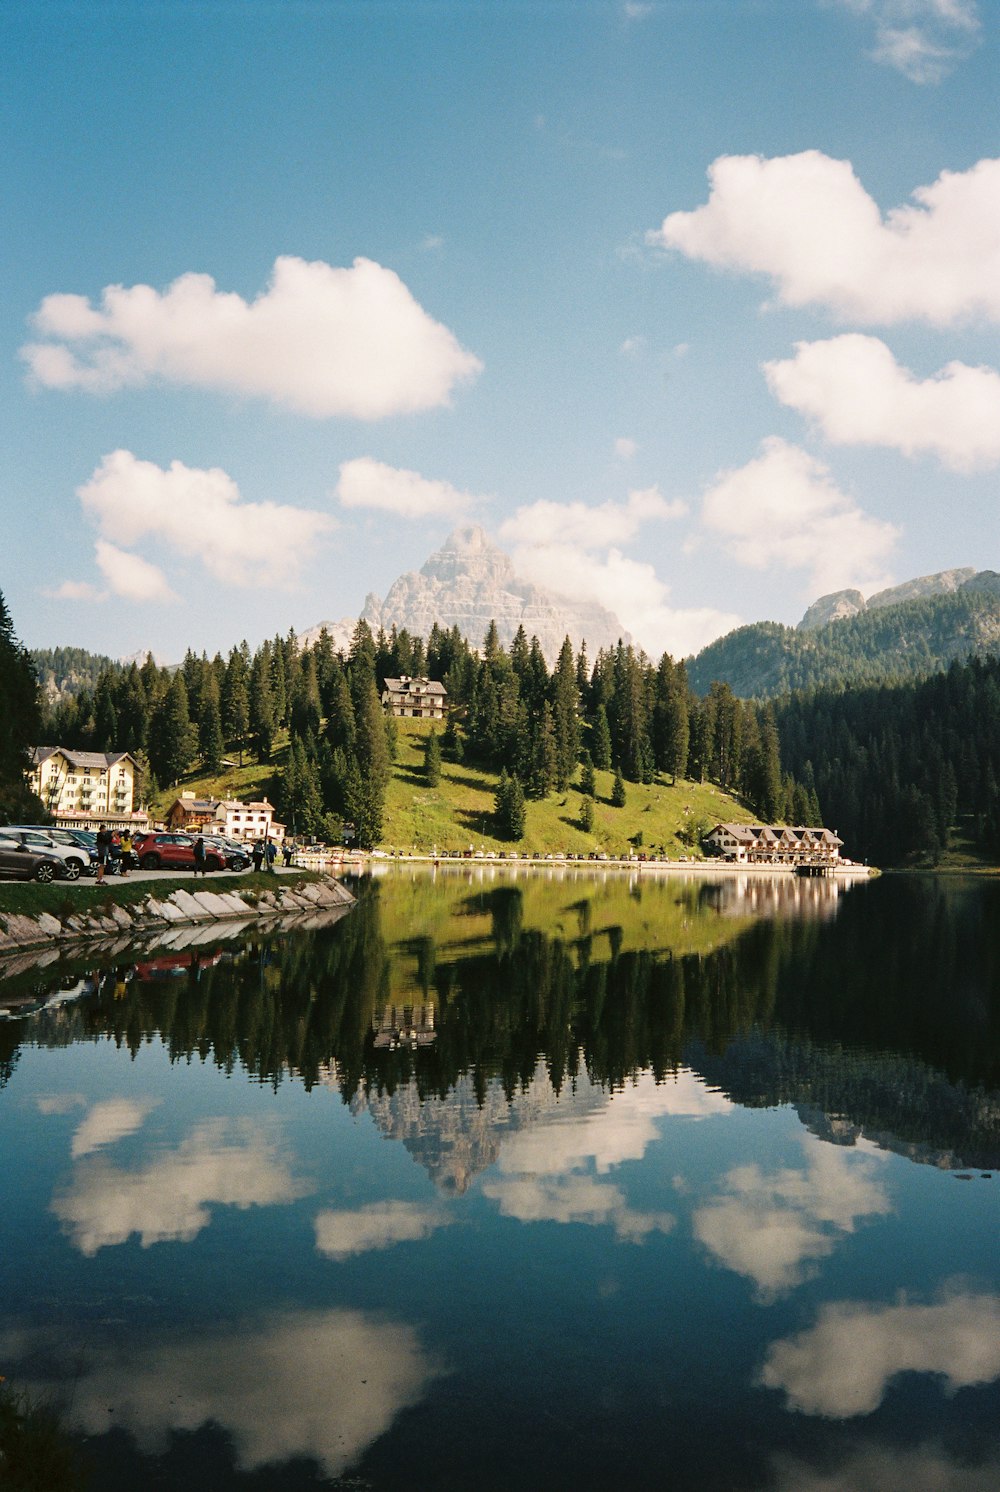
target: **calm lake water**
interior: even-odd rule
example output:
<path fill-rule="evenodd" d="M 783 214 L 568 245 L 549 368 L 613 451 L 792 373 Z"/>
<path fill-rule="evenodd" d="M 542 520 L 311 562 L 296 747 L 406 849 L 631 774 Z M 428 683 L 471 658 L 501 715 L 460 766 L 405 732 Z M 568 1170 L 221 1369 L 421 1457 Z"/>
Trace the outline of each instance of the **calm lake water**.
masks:
<path fill-rule="evenodd" d="M 0 1374 L 59 1405 L 100 1490 L 287 1491 L 333 1485 L 375 1489 L 642 1488 L 794 1492 L 994 1492 L 1000 1476 L 1000 883 L 889 877 L 856 886 L 782 878 L 678 878 L 458 869 L 390 873 L 357 886 L 359 905 L 331 928 L 92 956 L 0 969 Z"/>

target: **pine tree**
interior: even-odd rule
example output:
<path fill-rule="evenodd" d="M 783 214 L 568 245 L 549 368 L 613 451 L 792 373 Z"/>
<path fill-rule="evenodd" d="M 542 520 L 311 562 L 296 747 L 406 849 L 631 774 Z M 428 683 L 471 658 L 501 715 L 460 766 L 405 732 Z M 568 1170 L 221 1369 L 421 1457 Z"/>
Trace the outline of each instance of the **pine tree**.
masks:
<path fill-rule="evenodd" d="M 586 795 L 581 799 L 580 816 L 580 826 L 582 831 L 588 834 L 592 832 L 594 823 L 594 812 L 595 806 L 593 796 Z"/>
<path fill-rule="evenodd" d="M 31 749 L 40 744 L 41 714 L 37 678 L 28 652 L 18 643 L 4 598 L 0 593 L 0 740 L 0 820 L 9 821 L 24 814 L 39 818 L 43 812 L 41 803 L 27 788 L 24 774 L 31 765 Z"/>
<path fill-rule="evenodd" d="M 429 787 L 437 787 L 440 783 L 442 766 L 440 741 L 436 731 L 432 730 L 425 740 L 425 777 Z"/>
<path fill-rule="evenodd" d="M 196 752 L 197 734 L 190 721 L 186 688 L 182 671 L 178 670 L 174 675 L 167 693 L 155 713 L 150 734 L 149 753 L 153 770 L 161 783 L 175 783 L 189 768 Z"/>
<path fill-rule="evenodd" d="M 223 730 L 226 740 L 238 748 L 241 767 L 249 725 L 249 706 L 248 673 L 244 656 L 240 649 L 234 647 L 230 652 L 221 694 L 221 710 Z"/>
<path fill-rule="evenodd" d="M 590 752 L 585 749 L 582 754 L 579 789 L 585 797 L 596 798 L 596 783 L 594 767 L 591 757 Z"/>
<path fill-rule="evenodd" d="M 579 699 L 576 680 L 576 669 L 571 642 L 568 636 L 564 640 L 552 681 L 552 708 L 556 748 L 556 786 L 561 792 L 567 788 L 575 769 L 579 747 Z"/>
<path fill-rule="evenodd" d="M 199 750 L 204 769 L 215 774 L 220 768 L 224 754 L 224 745 L 218 689 L 214 674 L 209 672 L 201 693 L 201 712 L 198 724 Z"/>
<path fill-rule="evenodd" d="M 271 684 L 270 650 L 266 644 L 254 657 L 250 676 L 248 725 L 251 741 L 261 761 L 270 762 L 276 723 Z"/>
<path fill-rule="evenodd" d="M 592 754 L 594 765 L 600 770 L 610 770 L 612 763 L 612 747 L 609 723 L 605 706 L 602 702 L 596 709 L 592 731 Z"/>
<path fill-rule="evenodd" d="M 523 790 L 517 776 L 508 774 L 504 767 L 501 773 L 495 796 L 495 818 L 499 837 L 515 841 L 523 838 L 526 825 L 526 809 Z"/>
<path fill-rule="evenodd" d="M 626 802 L 626 792 L 624 779 L 620 767 L 616 768 L 611 797 L 611 805 L 617 808 L 625 807 Z"/>

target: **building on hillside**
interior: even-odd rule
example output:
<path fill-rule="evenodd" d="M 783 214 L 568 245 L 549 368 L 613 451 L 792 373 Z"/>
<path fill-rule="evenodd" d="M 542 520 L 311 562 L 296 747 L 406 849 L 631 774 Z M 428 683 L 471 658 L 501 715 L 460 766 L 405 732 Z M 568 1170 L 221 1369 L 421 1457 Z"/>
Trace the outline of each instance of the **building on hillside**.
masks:
<path fill-rule="evenodd" d="M 793 865 L 802 864 L 833 864 L 839 861 L 843 842 L 832 829 L 817 827 L 719 823 L 704 837 L 703 844 L 709 853 L 736 863 Z"/>
<path fill-rule="evenodd" d="M 255 840 L 268 837 L 279 843 L 285 836 L 285 825 L 274 820 L 274 808 L 267 799 L 248 802 L 233 799 L 201 798 L 192 791 L 183 791 L 167 811 L 166 822 L 172 831 L 201 832 L 239 840 Z"/>
<path fill-rule="evenodd" d="M 447 692 L 443 684 L 425 677 L 404 676 L 399 678 L 386 678 L 382 697 L 382 705 L 392 716 L 435 719 L 443 719 L 445 715 Z"/>
<path fill-rule="evenodd" d="M 57 824 L 69 827 L 96 829 L 102 827 L 139 830 L 148 828 L 148 815 L 136 806 L 137 766 L 135 759 L 127 752 L 92 752 L 45 746 L 33 748 L 31 769 L 26 773 L 28 786 L 40 799 Z"/>

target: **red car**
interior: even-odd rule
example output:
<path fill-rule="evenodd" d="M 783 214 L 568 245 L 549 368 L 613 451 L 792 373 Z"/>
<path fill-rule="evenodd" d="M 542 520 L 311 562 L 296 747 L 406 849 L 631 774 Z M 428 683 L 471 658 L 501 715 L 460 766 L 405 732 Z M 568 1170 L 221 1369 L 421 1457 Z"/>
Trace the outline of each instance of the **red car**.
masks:
<path fill-rule="evenodd" d="M 194 850 L 195 838 L 188 834 L 172 833 L 151 833 L 137 838 L 134 842 L 134 851 L 141 869 L 183 869 L 194 870 L 195 864 Z M 215 847 L 205 843 L 205 870 L 226 870 L 226 857 Z"/>

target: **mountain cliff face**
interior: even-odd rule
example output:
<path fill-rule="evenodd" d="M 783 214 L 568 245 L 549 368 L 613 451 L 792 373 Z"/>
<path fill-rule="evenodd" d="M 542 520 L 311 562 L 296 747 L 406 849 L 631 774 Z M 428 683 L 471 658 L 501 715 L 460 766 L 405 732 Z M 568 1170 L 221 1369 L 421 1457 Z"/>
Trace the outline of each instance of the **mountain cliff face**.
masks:
<path fill-rule="evenodd" d="M 798 630 L 812 630 L 866 611 L 884 608 L 933 596 L 950 594 L 966 587 L 976 588 L 973 583 L 994 574 L 990 571 L 978 573 L 971 567 L 964 567 L 916 578 L 874 594 L 866 599 L 858 590 L 843 590 L 821 597 L 811 605 L 798 625 Z"/>
<path fill-rule="evenodd" d="M 548 662 L 552 665 L 567 634 L 577 649 L 585 639 L 591 659 L 600 648 L 632 640 L 615 616 L 597 604 L 557 595 L 516 577 L 511 559 L 478 526 L 465 526 L 452 533 L 440 550 L 431 555 L 419 571 L 406 572 L 393 583 L 383 602 L 373 594 L 368 595 L 362 615 L 374 631 L 395 627 L 426 638 L 435 622 L 446 630 L 456 625 L 473 646 L 480 646 L 492 619 L 496 623 L 501 643 L 507 647 L 522 624 L 529 639 L 536 635 Z M 324 624 L 338 647 L 344 645 L 354 627 L 353 620 L 321 624 L 300 635 L 303 645 L 315 640 Z"/>

